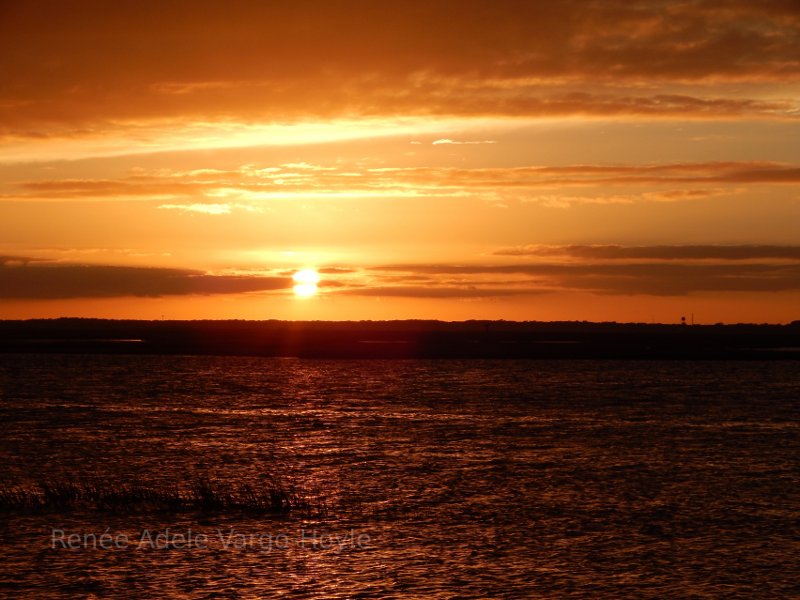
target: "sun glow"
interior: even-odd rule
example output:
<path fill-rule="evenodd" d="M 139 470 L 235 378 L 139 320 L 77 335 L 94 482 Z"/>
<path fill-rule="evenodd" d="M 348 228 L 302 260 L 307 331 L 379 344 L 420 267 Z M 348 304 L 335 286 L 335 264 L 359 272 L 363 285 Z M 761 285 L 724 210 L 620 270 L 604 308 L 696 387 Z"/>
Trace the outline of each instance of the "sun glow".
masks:
<path fill-rule="evenodd" d="M 320 277 L 317 271 L 313 269 L 301 269 L 294 273 L 293 278 L 295 283 L 294 290 L 295 295 L 299 297 L 308 297 L 316 295 L 318 291 L 318 284 L 320 280 Z"/>
<path fill-rule="evenodd" d="M 202 148 L 206 150 L 263 147 L 298 146 L 371 139 L 385 137 L 436 135 L 440 137 L 454 136 L 459 131 L 486 127 L 490 124 L 502 126 L 503 122 L 496 119 L 433 119 L 426 117 L 398 117 L 392 118 L 336 119 L 328 121 L 300 121 L 288 124 L 252 123 L 245 121 L 193 121 L 164 119 L 148 121 L 121 120 L 113 127 L 106 127 L 100 132 L 82 132 L 79 136 L 69 129 L 54 131 L 44 140 L 25 135 L 14 137 L 0 148 L 0 161 L 19 162 L 115 156 L 127 156 L 160 152 L 180 152 Z"/>

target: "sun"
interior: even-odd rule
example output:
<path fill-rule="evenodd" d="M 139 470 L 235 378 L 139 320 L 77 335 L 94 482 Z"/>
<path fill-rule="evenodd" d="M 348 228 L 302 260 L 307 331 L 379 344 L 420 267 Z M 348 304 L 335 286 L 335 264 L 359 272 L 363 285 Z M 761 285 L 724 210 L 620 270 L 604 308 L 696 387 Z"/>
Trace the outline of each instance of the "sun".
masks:
<path fill-rule="evenodd" d="M 302 269 L 295 272 L 293 276 L 294 283 L 294 294 L 299 297 L 308 297 L 316 295 L 318 291 L 318 285 L 320 278 L 319 273 L 313 269 Z"/>

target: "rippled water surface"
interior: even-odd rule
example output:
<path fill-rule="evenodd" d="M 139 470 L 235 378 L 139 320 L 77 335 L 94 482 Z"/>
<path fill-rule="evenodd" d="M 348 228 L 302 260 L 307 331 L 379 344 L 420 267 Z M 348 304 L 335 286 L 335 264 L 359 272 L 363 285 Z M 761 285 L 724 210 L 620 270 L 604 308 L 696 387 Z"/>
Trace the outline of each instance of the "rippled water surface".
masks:
<path fill-rule="evenodd" d="M 7 489 L 23 484 L 72 481 L 111 488 L 131 481 L 165 487 L 207 478 L 221 485 L 277 481 L 309 497 L 319 511 L 278 517 L 237 513 L 72 510 L 0 513 L 0 597 L 342 598 L 787 597 L 800 593 L 800 366 L 797 362 L 385 361 L 325 361 L 216 357 L 0 355 L 0 483 Z M 208 543 L 166 548 L 141 543 L 143 534 L 167 533 L 205 535 Z M 126 537 L 128 544 L 108 549 L 84 542 L 105 533 Z M 60 546 L 55 531 L 83 536 L 78 548 Z"/>

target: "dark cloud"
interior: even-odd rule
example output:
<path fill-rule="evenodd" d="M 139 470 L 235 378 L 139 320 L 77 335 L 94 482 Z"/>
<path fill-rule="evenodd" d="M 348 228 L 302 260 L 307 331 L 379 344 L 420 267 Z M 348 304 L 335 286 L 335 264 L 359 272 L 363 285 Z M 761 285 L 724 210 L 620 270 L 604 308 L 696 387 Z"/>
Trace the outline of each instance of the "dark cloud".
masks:
<path fill-rule="evenodd" d="M 800 290 L 800 266 L 797 262 L 771 263 L 735 262 L 746 259 L 799 259 L 797 249 L 793 247 L 743 246 L 720 251 L 714 246 L 660 247 L 627 248 L 615 246 L 565 246 L 561 256 L 571 251 L 574 258 L 610 260 L 614 262 L 569 264 L 535 263 L 512 265 L 454 265 L 450 264 L 386 265 L 364 270 L 370 281 L 364 285 L 341 281 L 324 280 L 323 285 L 330 294 L 382 297 L 425 298 L 483 298 L 523 296 L 552 292 L 575 291 L 608 294 L 678 296 L 696 292 L 775 292 Z M 175 296 L 243 293 L 290 289 L 294 283 L 289 276 L 215 275 L 184 269 L 64 264 L 21 257 L 0 256 L 0 299 L 47 299 Z M 633 259 L 666 259 L 670 262 L 624 262 Z M 699 259 L 724 259 L 723 263 L 691 262 Z M 425 285 L 403 283 L 417 281 Z"/>
<path fill-rule="evenodd" d="M 389 265 L 375 268 L 379 272 L 395 274 L 399 272 L 443 277 L 455 275 L 488 285 L 493 277 L 514 274 L 527 281 L 530 290 L 565 291 L 584 291 L 602 294 L 655 295 L 676 296 L 696 292 L 776 292 L 800 289 L 800 264 L 737 264 L 615 263 L 611 264 L 531 264 L 509 265 Z"/>
<path fill-rule="evenodd" d="M 73 134 L 86 134 L 121 120 L 191 116 L 263 118 L 399 113 L 464 114 L 732 114 L 791 115 L 791 107 L 778 101 L 675 94 L 670 84 L 730 81 L 779 84 L 797 80 L 800 69 L 800 20 L 796 2 L 784 1 L 565 0 L 553 2 L 523 0 L 410 2 L 397 0 L 367 3 L 358 1 L 228 2 L 205 0 L 118 2 L 91 0 L 25 2 L 21 0 L 0 3 L 0 82 L 0 122 L 6 132 L 37 136 L 67 123 Z M 585 95 L 585 88 L 633 89 L 629 83 L 646 83 L 653 92 L 639 97 L 623 93 Z"/>
<path fill-rule="evenodd" d="M 407 286 L 377 286 L 375 287 L 362 287 L 343 290 L 338 293 L 346 295 L 381 297 L 430 298 L 456 299 L 461 298 L 485 298 L 530 295 L 541 293 L 545 291 L 522 287 L 510 288 L 463 287 Z"/>
<path fill-rule="evenodd" d="M 22 257 L 16 256 L 0 255 L 0 267 L 7 266 L 25 266 L 33 262 L 41 262 L 43 259 L 39 259 L 30 257 Z"/>
<path fill-rule="evenodd" d="M 694 292 L 777 292 L 793 290 L 800 290 L 800 265 L 741 265 L 731 266 L 719 265 L 647 264 L 643 265 L 622 265 L 590 267 L 560 272 L 555 278 L 559 285 L 566 288 L 586 290 L 606 294 L 639 294 L 669 296 L 683 295 Z"/>
<path fill-rule="evenodd" d="M 800 260 L 800 246 L 754 245 L 706 245 L 652 246 L 584 245 L 552 246 L 543 246 L 531 245 L 501 249 L 493 253 L 500 256 L 560 256 L 591 259 L 652 259 L 675 260 L 700 259 L 735 260 L 766 259 L 781 259 Z"/>
<path fill-rule="evenodd" d="M 52 299 L 114 297 L 154 297 L 174 295 L 192 295 L 229 294 L 287 289 L 292 287 L 292 279 L 277 277 L 211 275 L 198 271 L 182 269 L 88 265 L 75 265 L 39 262 L 32 262 L 28 259 L 4 260 L 0 268 L 0 299 Z"/>

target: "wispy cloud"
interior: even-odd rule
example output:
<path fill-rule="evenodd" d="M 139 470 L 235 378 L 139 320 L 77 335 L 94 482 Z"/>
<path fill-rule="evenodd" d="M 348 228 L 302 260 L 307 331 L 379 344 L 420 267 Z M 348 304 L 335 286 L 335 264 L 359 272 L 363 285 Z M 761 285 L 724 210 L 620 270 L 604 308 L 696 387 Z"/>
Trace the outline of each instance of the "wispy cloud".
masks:
<path fill-rule="evenodd" d="M 169 170 L 142 172 L 117 180 L 72 179 L 19 182 L 0 198 L 4 200 L 131 199 L 163 200 L 163 207 L 178 210 L 224 214 L 233 209 L 256 210 L 253 201 L 292 197 L 418 197 L 422 196 L 485 197 L 491 193 L 513 199 L 557 207 L 584 204 L 687 201 L 734 193 L 750 186 L 800 183 L 800 167 L 794 164 L 757 161 L 670 164 L 534 166 L 485 168 L 407 167 L 367 168 L 353 164 L 323 166 L 319 165 L 245 166 L 238 169 L 189 171 Z M 575 194 L 564 189 L 623 187 L 627 186 L 650 187 L 650 191 Z"/>
<path fill-rule="evenodd" d="M 674 202 L 702 200 L 718 196 L 730 195 L 741 192 L 745 188 L 729 188 L 720 187 L 711 189 L 676 189 L 653 192 L 605 194 L 592 193 L 583 195 L 562 194 L 527 194 L 518 198 L 525 203 L 534 203 L 545 207 L 566 209 L 574 206 L 589 205 L 595 205 L 630 204 L 642 202 Z"/>
<path fill-rule="evenodd" d="M 208 203 L 194 203 L 190 204 L 165 204 L 158 206 L 159 209 L 172 210 L 176 210 L 184 212 L 205 214 L 212 215 L 229 215 L 235 210 L 240 210 L 248 212 L 264 212 L 261 208 L 245 204 L 230 204 Z"/>
<path fill-rule="evenodd" d="M 432 142 L 432 145 L 471 145 L 492 144 L 496 144 L 497 142 L 493 140 L 472 140 L 462 141 L 452 140 L 448 138 L 444 138 L 442 139 L 438 139 Z"/>
<path fill-rule="evenodd" d="M 539 257 L 564 257 L 586 259 L 616 260 L 631 259 L 692 260 L 727 260 L 779 259 L 800 260 L 800 246 L 758 245 L 689 245 L 635 246 L 603 245 L 573 245 L 561 246 L 527 245 L 500 249 L 493 253 L 498 256 Z"/>

